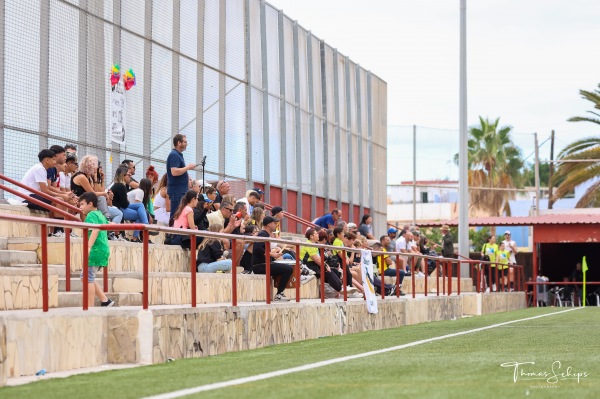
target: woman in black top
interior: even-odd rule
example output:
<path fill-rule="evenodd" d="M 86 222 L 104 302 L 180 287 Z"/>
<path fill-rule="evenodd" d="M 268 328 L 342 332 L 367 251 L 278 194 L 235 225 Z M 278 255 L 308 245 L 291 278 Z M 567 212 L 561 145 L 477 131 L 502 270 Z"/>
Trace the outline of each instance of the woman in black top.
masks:
<path fill-rule="evenodd" d="M 127 190 L 126 185 L 130 180 L 129 167 L 121 166 L 116 171 L 114 179 L 114 183 L 111 189 L 113 194 L 113 205 L 119 208 L 123 213 L 124 220 L 129 220 L 138 223 L 148 224 L 148 216 L 144 204 L 140 202 L 136 203 L 130 203 L 127 197 Z M 139 236 L 139 231 L 137 230 L 133 232 L 134 242 L 142 242 Z"/>
<path fill-rule="evenodd" d="M 232 267 L 232 260 L 223 258 L 223 246 L 219 238 L 206 237 L 199 247 L 197 257 L 197 271 L 203 273 L 213 273 L 219 271 L 230 271 Z M 213 224 L 207 230 L 211 232 L 218 232 L 222 230 L 223 226 L 219 224 Z"/>

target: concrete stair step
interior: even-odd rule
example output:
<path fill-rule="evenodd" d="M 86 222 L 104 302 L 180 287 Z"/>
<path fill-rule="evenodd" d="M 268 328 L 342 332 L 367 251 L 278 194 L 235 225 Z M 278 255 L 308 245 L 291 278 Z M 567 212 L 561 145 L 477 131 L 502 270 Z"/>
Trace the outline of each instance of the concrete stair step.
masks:
<path fill-rule="evenodd" d="M 82 292 L 83 288 L 82 280 L 78 276 L 76 277 L 72 276 L 70 284 L 71 284 L 70 288 L 70 292 Z M 58 288 L 59 292 L 66 292 L 66 277 L 59 277 L 58 282 Z M 112 292 L 113 281 L 110 277 L 108 280 L 108 292 Z M 96 280 L 101 287 L 103 287 L 103 277 L 97 277 Z"/>
<path fill-rule="evenodd" d="M 8 266 L 20 264 L 30 265 L 34 265 L 38 263 L 38 260 L 36 252 L 30 251 L 4 250 L 0 250 L 0 266 Z"/>
<path fill-rule="evenodd" d="M 107 297 L 114 301 L 116 306 L 142 306 L 142 294 L 140 293 L 119 292 L 115 293 L 106 293 Z M 82 307 L 82 292 L 58 292 L 58 307 Z M 96 297 L 95 302 L 95 306 L 101 306 L 99 301 Z"/>

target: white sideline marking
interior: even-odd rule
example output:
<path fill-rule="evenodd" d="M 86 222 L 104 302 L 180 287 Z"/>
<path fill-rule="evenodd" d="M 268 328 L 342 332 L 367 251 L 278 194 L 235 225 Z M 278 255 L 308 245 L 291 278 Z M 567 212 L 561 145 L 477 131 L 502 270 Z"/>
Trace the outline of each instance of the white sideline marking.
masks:
<path fill-rule="evenodd" d="M 500 323 L 488 326 L 426 339 L 383 349 L 327 360 L 295 367 L 232 380 L 208 384 L 143 398 L 144 399 L 169 399 L 178 398 L 192 394 L 254 382 L 284 375 L 310 370 L 338 363 L 385 353 L 419 345 L 445 339 L 482 331 L 524 321 L 536 319 L 581 309 L 583 307 L 578 307 L 565 310 L 527 318 Z"/>

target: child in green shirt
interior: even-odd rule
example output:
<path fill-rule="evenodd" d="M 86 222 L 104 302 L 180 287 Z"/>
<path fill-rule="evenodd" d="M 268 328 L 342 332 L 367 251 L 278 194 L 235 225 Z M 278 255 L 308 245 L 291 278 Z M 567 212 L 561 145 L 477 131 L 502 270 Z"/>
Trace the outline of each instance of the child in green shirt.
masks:
<path fill-rule="evenodd" d="M 88 307 L 94 307 L 94 297 L 96 296 L 100 299 L 102 307 L 109 307 L 114 305 L 114 301 L 106 297 L 101 287 L 95 280 L 97 271 L 104 267 L 108 267 L 108 262 L 110 251 L 108 241 L 107 231 L 93 230 L 88 230 L 89 243 L 88 272 Z M 97 209 L 98 203 L 98 196 L 93 192 L 86 192 L 80 196 L 80 207 L 86 216 L 85 222 L 92 224 L 108 224 L 106 217 Z M 83 279 L 83 270 L 80 277 Z"/>

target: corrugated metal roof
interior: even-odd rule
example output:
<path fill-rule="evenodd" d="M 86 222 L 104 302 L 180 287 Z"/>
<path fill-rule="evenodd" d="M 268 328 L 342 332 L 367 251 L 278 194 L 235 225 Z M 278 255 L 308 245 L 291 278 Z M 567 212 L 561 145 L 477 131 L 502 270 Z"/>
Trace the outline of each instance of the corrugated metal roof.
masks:
<path fill-rule="evenodd" d="M 477 217 L 469 218 L 469 226 L 531 226 L 535 225 L 562 224 L 600 224 L 600 214 L 548 214 L 548 215 L 517 217 Z M 458 226 L 458 218 L 450 220 L 428 221 L 421 221 L 417 223 L 418 226 L 429 227 L 438 227 L 444 224 L 451 226 Z"/>

